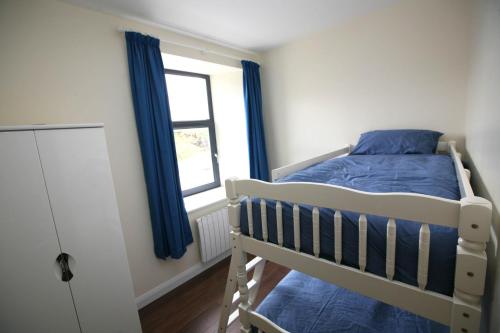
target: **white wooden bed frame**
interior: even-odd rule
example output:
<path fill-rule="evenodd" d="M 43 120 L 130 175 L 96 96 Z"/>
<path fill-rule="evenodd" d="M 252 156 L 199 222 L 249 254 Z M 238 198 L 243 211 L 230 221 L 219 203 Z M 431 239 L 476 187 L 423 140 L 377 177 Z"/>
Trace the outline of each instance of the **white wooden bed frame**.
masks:
<path fill-rule="evenodd" d="M 438 143 L 438 152 L 449 152 L 454 162 L 462 197 L 459 201 L 412 193 L 368 193 L 338 186 L 315 183 L 271 183 L 254 180 L 227 179 L 225 184 L 228 200 L 229 219 L 231 226 L 232 255 L 218 331 L 225 333 L 227 326 L 240 316 L 241 332 L 249 333 L 252 325 L 267 333 L 282 333 L 286 331 L 256 312 L 252 306 L 258 291 L 266 259 L 276 263 L 406 310 L 451 327 L 451 332 L 468 333 L 479 332 L 481 313 L 481 299 L 483 295 L 487 261 L 485 249 L 489 239 L 492 205 L 485 199 L 475 196 L 470 184 L 470 172 L 464 168 L 461 162 L 461 154 L 457 152 L 454 141 Z M 451 297 L 425 289 L 428 275 L 430 236 L 429 224 L 458 228 L 459 237 L 457 247 L 454 293 Z M 418 287 L 393 280 L 395 264 L 396 218 L 421 222 L 418 255 Z M 386 278 L 365 271 L 368 214 L 387 217 Z M 249 236 L 242 234 L 240 228 L 240 200 L 245 197 L 248 209 L 253 203 L 249 198 L 261 198 L 261 221 L 267 222 L 265 199 L 277 200 L 276 211 L 278 245 L 268 242 L 267 223 L 262 223 L 263 241 L 253 238 L 253 226 L 252 209 L 248 210 Z M 359 225 L 359 269 L 341 264 L 342 252 L 341 242 L 342 211 L 360 212 Z M 336 209 L 332 231 L 335 236 L 335 262 L 320 258 L 319 211 L 317 207 Z M 312 212 L 313 234 L 313 256 L 300 251 L 300 229 L 299 212 L 301 203 L 315 207 Z M 272 175 L 273 180 L 325 160 L 345 155 L 352 151 L 349 145 L 341 149 L 303 162 L 273 170 Z M 283 227 L 281 202 L 294 202 L 293 213 L 295 251 L 283 246 Z M 255 255 L 254 259 L 247 263 L 247 253 Z M 253 277 L 248 282 L 247 273 L 253 270 Z"/>

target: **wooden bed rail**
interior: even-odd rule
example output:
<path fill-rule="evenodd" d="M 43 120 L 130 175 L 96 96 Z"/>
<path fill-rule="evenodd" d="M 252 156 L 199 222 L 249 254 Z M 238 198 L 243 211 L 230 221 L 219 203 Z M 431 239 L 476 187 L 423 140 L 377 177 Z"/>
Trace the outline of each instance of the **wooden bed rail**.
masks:
<path fill-rule="evenodd" d="M 461 157 L 462 157 L 461 153 L 457 152 L 456 147 L 456 142 L 451 140 L 448 144 L 448 151 L 454 163 L 458 182 L 459 182 L 459 186 L 462 197 L 475 197 L 470 183 L 470 170 L 465 169 L 461 161 Z"/>
<path fill-rule="evenodd" d="M 272 170 L 272 182 L 291 173 L 304 169 L 308 167 L 326 160 L 345 155 L 350 153 L 352 149 L 352 145 L 348 145 L 336 150 L 307 160 L 292 164 Z"/>
<path fill-rule="evenodd" d="M 456 150 L 454 141 L 445 146 L 441 144 L 440 149 L 447 148 L 453 160 L 463 198 L 459 201 L 412 193 L 370 193 L 328 184 L 314 183 L 269 183 L 256 180 L 227 179 L 225 184 L 229 204 L 228 208 L 229 220 L 232 226 L 231 236 L 233 253 L 225 298 L 232 297 L 238 301 L 241 326 L 241 332 L 250 332 L 251 325 L 272 333 L 285 331 L 251 309 L 262 271 L 248 283 L 246 265 L 246 252 L 264 259 L 269 260 L 409 311 L 449 326 L 452 332 L 469 333 L 478 332 L 481 314 L 480 300 L 483 294 L 486 269 L 486 258 L 485 247 L 489 237 L 492 207 L 490 202 L 474 195 L 469 180 L 470 175 L 461 163 L 461 156 Z M 450 297 L 426 290 L 430 250 L 430 224 L 457 228 L 459 236 L 457 247 L 454 296 Z M 396 219 L 410 220 L 421 223 L 419 237 L 417 287 L 393 280 L 396 263 Z M 370 215 L 387 217 L 386 278 L 365 271 L 367 256 L 367 232 Z M 358 227 L 359 237 L 358 259 L 359 269 L 342 265 L 342 215 L 344 211 L 359 213 Z M 335 240 L 334 262 L 320 258 L 320 208 L 335 209 L 332 232 Z M 301 205 L 311 206 L 313 256 L 302 252 L 300 228 Z M 283 238 L 283 203 L 292 205 L 293 219 L 294 249 L 285 248 Z M 275 200 L 277 245 L 268 242 L 268 200 Z M 259 204 L 262 235 L 262 240 L 254 239 L 254 221 L 252 205 Z M 243 235 L 240 229 L 240 209 L 242 203 L 246 205 L 249 236 Z M 228 308 L 221 317 L 219 332 L 225 332 Z M 297 167 L 292 164 L 273 176 L 281 176 Z M 332 153 L 338 157 L 346 152 L 347 147 Z M 232 313 L 230 321 L 236 318 L 237 314 Z M 239 291 L 233 294 L 236 283 Z"/>
<path fill-rule="evenodd" d="M 284 202 L 309 205 L 315 207 L 328 208 L 343 211 L 348 211 L 414 221 L 450 227 L 458 227 L 458 220 L 460 213 L 460 201 L 413 193 L 379 193 L 365 192 L 339 186 L 326 184 L 302 182 L 270 183 L 257 180 L 245 179 L 241 180 L 229 178 L 226 182 L 226 190 L 228 194 L 234 194 L 238 197 L 243 196 L 265 199 L 269 199 Z M 234 192 L 229 193 L 229 189 Z"/>

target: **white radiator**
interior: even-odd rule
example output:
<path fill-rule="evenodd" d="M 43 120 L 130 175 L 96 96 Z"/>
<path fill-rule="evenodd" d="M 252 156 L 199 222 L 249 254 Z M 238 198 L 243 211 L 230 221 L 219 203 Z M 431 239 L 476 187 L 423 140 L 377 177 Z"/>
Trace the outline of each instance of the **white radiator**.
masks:
<path fill-rule="evenodd" d="M 205 263 L 221 255 L 230 249 L 230 226 L 228 220 L 228 214 L 227 207 L 214 212 L 197 219 L 197 221 L 200 239 L 200 252 L 202 260 Z"/>

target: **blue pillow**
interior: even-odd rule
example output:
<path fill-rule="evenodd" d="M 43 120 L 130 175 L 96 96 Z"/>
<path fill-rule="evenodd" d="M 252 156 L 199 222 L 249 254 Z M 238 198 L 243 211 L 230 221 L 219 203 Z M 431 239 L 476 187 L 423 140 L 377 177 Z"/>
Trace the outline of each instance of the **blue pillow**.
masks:
<path fill-rule="evenodd" d="M 435 153 L 439 138 L 444 133 L 428 130 L 423 130 L 405 129 L 403 130 L 377 130 L 368 132 L 361 134 L 359 141 L 351 153 L 353 155 L 371 155 L 418 154 L 431 154 Z"/>

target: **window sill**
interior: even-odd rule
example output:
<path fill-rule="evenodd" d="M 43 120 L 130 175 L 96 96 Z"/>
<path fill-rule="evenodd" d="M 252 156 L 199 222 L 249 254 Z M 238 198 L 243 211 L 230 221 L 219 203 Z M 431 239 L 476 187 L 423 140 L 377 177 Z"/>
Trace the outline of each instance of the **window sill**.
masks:
<path fill-rule="evenodd" d="M 225 187 L 219 187 L 214 189 L 210 190 L 186 197 L 184 198 L 184 202 L 186 210 L 191 220 L 198 218 L 210 212 L 218 209 L 223 207 L 227 204 L 227 200 L 225 191 Z"/>

